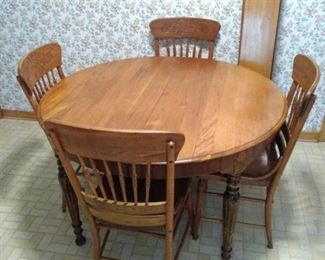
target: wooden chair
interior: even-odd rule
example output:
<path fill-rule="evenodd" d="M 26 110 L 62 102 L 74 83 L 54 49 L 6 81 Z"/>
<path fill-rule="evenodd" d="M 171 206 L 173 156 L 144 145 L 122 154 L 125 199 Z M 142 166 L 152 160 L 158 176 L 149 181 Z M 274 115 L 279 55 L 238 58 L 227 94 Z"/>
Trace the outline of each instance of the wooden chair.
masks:
<path fill-rule="evenodd" d="M 215 40 L 221 27 L 217 21 L 207 19 L 179 17 L 180 18 L 163 18 L 154 20 L 150 22 L 150 30 L 154 37 L 154 47 L 156 56 L 161 56 L 163 48 L 166 52 L 167 56 L 175 56 L 197 58 L 202 58 L 202 54 L 204 53 L 204 49 L 207 49 L 208 60 L 213 58 L 213 52 L 215 44 Z"/>
<path fill-rule="evenodd" d="M 62 61 L 61 48 L 58 43 L 49 43 L 32 50 L 21 59 L 18 66 L 18 72 L 17 79 L 20 85 L 32 107 L 36 115 L 41 126 L 42 127 L 38 114 L 39 104 L 46 93 L 56 84 L 65 77 L 62 67 Z M 66 205 L 64 196 L 62 196 L 62 211 L 65 211 Z"/>
<path fill-rule="evenodd" d="M 18 74 L 17 79 L 30 103 L 36 113 L 38 112 L 39 103 L 48 90 L 65 77 L 62 69 L 62 65 L 61 48 L 59 44 L 55 43 L 50 43 L 39 47 L 33 50 L 23 57 L 20 61 L 18 67 Z"/>
<path fill-rule="evenodd" d="M 189 209 L 189 220 L 180 244 L 176 253 L 177 257 L 192 219 L 190 179 L 175 180 L 175 169 L 174 163 L 184 143 L 184 136 L 178 133 L 162 132 L 133 132 L 111 131 L 92 129 L 86 129 L 45 122 L 45 127 L 50 133 L 54 144 L 57 149 L 70 181 L 86 216 L 92 235 L 95 259 L 100 259 L 109 233 L 109 229 L 114 228 L 142 232 L 165 237 L 165 259 L 173 259 L 173 237 L 185 206 Z M 75 155 L 82 166 L 83 182 L 79 180 L 69 160 L 69 155 Z M 162 164 L 166 169 L 166 178 L 158 180 L 153 178 L 155 174 L 151 167 L 157 163 Z M 108 230 L 101 246 L 99 233 L 100 229 L 106 227 Z M 160 233 L 155 229 L 163 227 L 164 234 Z"/>
<path fill-rule="evenodd" d="M 272 141 L 258 158 L 252 162 L 248 168 L 242 173 L 241 184 L 261 186 L 266 188 L 266 198 L 264 199 L 247 197 L 241 196 L 241 198 L 256 201 L 264 202 L 264 225 L 252 225 L 265 227 L 268 247 L 273 248 L 272 235 L 271 215 L 273 199 L 281 177 L 299 136 L 310 111 L 315 101 L 316 97 L 314 94 L 315 89 L 319 81 L 320 75 L 319 68 L 311 59 L 304 55 L 299 54 L 294 59 L 292 76 L 293 82 L 287 97 L 288 107 L 289 108 L 286 122 L 282 126 Z M 215 180 L 226 182 L 226 177 L 219 173 L 199 179 L 197 194 L 196 212 L 193 230 L 192 234 L 194 239 L 197 239 L 200 219 L 213 220 L 215 219 L 201 217 L 202 211 L 203 194 L 213 194 L 222 195 L 222 194 L 207 190 L 207 181 Z"/>

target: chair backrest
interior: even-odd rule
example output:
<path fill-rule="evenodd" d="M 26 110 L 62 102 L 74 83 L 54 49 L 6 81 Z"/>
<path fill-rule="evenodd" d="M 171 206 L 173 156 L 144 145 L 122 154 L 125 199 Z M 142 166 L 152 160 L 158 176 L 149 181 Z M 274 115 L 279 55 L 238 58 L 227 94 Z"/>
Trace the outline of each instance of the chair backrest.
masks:
<path fill-rule="evenodd" d="M 87 215 L 93 219 L 120 225 L 135 226 L 155 226 L 164 225 L 167 214 L 173 216 L 174 198 L 174 163 L 184 142 L 184 137 L 181 133 L 163 132 L 128 132 L 87 129 L 53 123 L 45 123 L 45 128 L 50 134 L 73 188 L 79 200 L 84 206 Z M 165 199 L 158 201 L 151 199 L 156 191 L 150 189 L 152 177 L 151 165 L 156 162 L 166 164 L 166 182 Z M 84 186 L 80 182 L 69 160 L 69 154 L 77 158 L 81 166 L 84 179 Z M 144 178 L 138 176 L 139 166 L 146 169 Z"/>
<path fill-rule="evenodd" d="M 32 106 L 35 112 L 37 112 L 39 103 L 42 98 L 48 90 L 65 77 L 62 68 L 62 63 L 61 48 L 58 43 L 50 43 L 39 47 L 33 50 L 23 57 L 20 61 L 18 67 L 18 74 L 17 79 L 21 86 L 24 92 Z"/>
<path fill-rule="evenodd" d="M 305 108 L 307 104 L 314 92 L 316 88 L 319 81 L 320 75 L 319 69 L 316 63 L 311 59 L 305 55 L 299 54 L 294 58 L 292 77 L 293 81 L 287 97 L 289 111 L 288 112 L 287 124 L 291 133 L 295 129 L 299 119 L 303 113 Z"/>
<path fill-rule="evenodd" d="M 280 159 L 276 167 L 278 174 L 281 175 L 290 157 L 296 143 L 305 123 L 310 111 L 311 110 L 316 99 L 316 95 L 314 93 L 320 78 L 320 73 L 318 65 L 311 59 L 305 55 L 299 54 L 294 59 L 292 76 L 293 82 L 287 96 L 288 106 L 288 112 L 287 119 L 276 136 L 274 144 L 278 153 Z"/>
<path fill-rule="evenodd" d="M 155 56 L 162 56 L 162 50 L 166 51 L 167 56 L 174 56 L 198 58 L 202 58 L 202 55 L 205 49 L 207 50 L 207 59 L 213 59 L 213 52 L 215 44 L 215 40 L 221 27 L 217 21 L 207 19 L 183 17 L 177 18 L 163 18 L 154 20 L 150 22 L 150 30 L 154 37 Z"/>

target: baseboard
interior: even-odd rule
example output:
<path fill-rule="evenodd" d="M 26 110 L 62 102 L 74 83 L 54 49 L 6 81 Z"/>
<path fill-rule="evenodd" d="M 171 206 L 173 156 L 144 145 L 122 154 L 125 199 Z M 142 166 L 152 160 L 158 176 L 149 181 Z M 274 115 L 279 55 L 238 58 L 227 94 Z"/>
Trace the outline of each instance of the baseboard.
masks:
<path fill-rule="evenodd" d="M 14 110 L 2 109 L 2 112 L 3 118 L 14 118 L 26 120 L 37 120 L 37 118 L 34 112 L 26 111 L 18 111 Z"/>
<path fill-rule="evenodd" d="M 36 116 L 34 112 L 24 111 L 9 110 L 5 109 L 0 110 L 0 117 L 7 118 L 14 118 L 26 120 L 37 120 Z M 300 135 L 299 139 L 302 141 L 313 141 L 315 142 L 320 141 L 325 141 L 325 136 L 324 132 L 325 126 L 324 128 L 325 123 L 323 123 L 323 127 L 321 131 L 319 132 L 302 132 Z"/>
<path fill-rule="evenodd" d="M 319 140 L 319 134 L 321 133 L 317 132 L 302 132 L 299 137 L 299 140 L 302 141 L 309 141 L 318 142 Z"/>
<path fill-rule="evenodd" d="M 318 141 L 321 142 L 325 142 L 325 117 L 324 115 L 323 120 L 321 130 L 319 134 Z"/>

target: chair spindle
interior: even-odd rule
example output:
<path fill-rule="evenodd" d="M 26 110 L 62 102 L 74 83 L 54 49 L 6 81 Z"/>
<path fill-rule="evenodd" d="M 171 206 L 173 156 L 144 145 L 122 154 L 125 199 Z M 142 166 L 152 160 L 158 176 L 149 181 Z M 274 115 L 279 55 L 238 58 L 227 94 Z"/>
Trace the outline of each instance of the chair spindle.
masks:
<path fill-rule="evenodd" d="M 134 203 L 136 206 L 138 203 L 138 197 L 137 190 L 138 192 L 137 181 L 137 177 L 136 166 L 133 162 L 132 167 L 132 185 L 133 189 Z"/>
<path fill-rule="evenodd" d="M 118 171 L 120 187 L 122 191 L 123 201 L 126 205 L 127 202 L 127 199 L 125 183 L 123 171 L 122 166 L 120 162 L 117 162 L 118 167 Z"/>
<path fill-rule="evenodd" d="M 117 202 L 117 198 L 115 188 L 114 182 L 113 180 L 111 171 L 107 162 L 108 161 L 103 161 L 104 166 L 105 170 L 105 172 L 107 179 L 112 195 L 113 199 L 115 203 Z"/>
<path fill-rule="evenodd" d="M 150 200 L 149 195 L 150 195 L 151 175 L 151 164 L 149 163 L 147 164 L 146 177 L 146 190 L 145 203 L 147 206 Z"/>

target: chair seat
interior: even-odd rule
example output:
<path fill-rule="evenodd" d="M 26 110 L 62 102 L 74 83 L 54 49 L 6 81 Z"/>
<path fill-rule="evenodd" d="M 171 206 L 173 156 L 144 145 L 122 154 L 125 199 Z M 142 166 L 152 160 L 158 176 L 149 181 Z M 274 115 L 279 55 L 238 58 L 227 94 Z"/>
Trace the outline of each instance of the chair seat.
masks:
<path fill-rule="evenodd" d="M 268 145 L 257 158 L 252 161 L 242 174 L 242 177 L 249 177 L 251 178 L 256 177 L 260 177 L 268 173 L 273 169 L 277 162 L 278 161 L 276 151 L 275 149 L 271 149 Z"/>
<path fill-rule="evenodd" d="M 259 180 L 253 179 L 254 178 L 262 177 L 270 172 L 275 166 L 278 160 L 277 158 L 277 154 L 276 150 L 271 148 L 271 146 L 267 146 L 249 165 L 240 176 L 242 177 L 240 183 L 249 185 L 253 184 L 261 186 L 267 186 L 270 181 L 271 177 Z M 217 173 L 215 174 L 206 176 L 206 179 L 213 179 L 222 181 L 226 182 L 227 178 L 226 174 Z"/>

